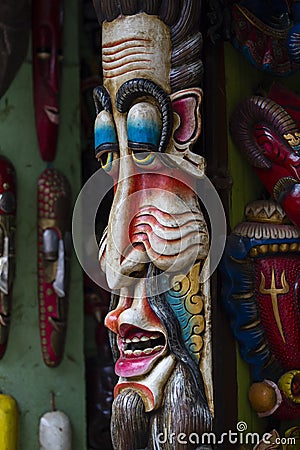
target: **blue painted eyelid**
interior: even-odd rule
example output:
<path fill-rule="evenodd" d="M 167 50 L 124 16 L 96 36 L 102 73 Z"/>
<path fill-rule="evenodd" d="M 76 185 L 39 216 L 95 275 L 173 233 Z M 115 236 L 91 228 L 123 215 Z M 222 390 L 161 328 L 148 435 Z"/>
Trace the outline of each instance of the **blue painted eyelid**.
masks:
<path fill-rule="evenodd" d="M 134 119 L 129 117 L 127 124 L 128 140 L 133 142 L 142 143 L 152 144 L 156 147 L 158 147 L 160 139 L 160 134 L 161 132 L 159 124 L 155 122 L 150 120 L 138 119 Z"/>
<path fill-rule="evenodd" d="M 115 130 L 113 126 L 109 126 L 108 125 L 104 126 L 96 126 L 95 129 L 95 133 L 94 137 L 95 141 L 95 148 L 97 148 L 103 144 L 117 144 L 117 139 Z"/>

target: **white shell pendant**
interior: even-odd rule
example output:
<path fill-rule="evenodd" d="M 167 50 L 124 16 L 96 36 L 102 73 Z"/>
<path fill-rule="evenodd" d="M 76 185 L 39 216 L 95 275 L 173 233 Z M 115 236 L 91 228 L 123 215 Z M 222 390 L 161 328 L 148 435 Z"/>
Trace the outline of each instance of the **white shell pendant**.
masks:
<path fill-rule="evenodd" d="M 48 412 L 43 415 L 40 420 L 39 435 L 40 446 L 40 450 L 71 450 L 72 440 L 71 424 L 69 419 L 66 414 L 60 411 L 54 411 L 52 412 Z"/>

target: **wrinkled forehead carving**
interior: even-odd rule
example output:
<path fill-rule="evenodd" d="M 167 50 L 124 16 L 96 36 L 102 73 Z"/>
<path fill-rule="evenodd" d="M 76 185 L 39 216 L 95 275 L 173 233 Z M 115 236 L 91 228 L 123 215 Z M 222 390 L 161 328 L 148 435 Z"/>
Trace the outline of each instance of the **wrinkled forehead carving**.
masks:
<path fill-rule="evenodd" d="M 168 62 L 169 76 L 169 82 L 172 93 L 183 89 L 200 86 L 203 73 L 203 67 L 201 59 L 202 43 L 202 37 L 199 31 L 201 1 L 195 0 L 93 0 L 99 21 L 103 28 L 103 37 L 107 44 L 108 36 L 105 29 L 106 24 L 112 23 L 116 18 L 120 19 L 120 27 L 122 27 L 124 17 L 125 18 L 141 16 L 148 17 L 147 30 L 145 27 L 140 38 L 148 39 L 148 33 L 160 23 L 164 25 L 165 30 L 167 30 L 170 37 L 170 46 L 168 50 L 170 53 L 170 65 Z M 133 29 L 131 30 L 131 34 L 135 34 L 139 32 L 139 28 L 132 22 Z M 156 70 L 166 63 L 162 59 L 155 67 Z M 123 38 L 127 33 L 123 32 Z M 142 69 L 146 69 L 144 63 Z M 146 47 L 151 44 L 149 42 Z M 108 70 L 107 66 L 104 70 Z M 105 64 L 110 63 L 106 61 Z"/>
<path fill-rule="evenodd" d="M 102 38 L 102 58 L 104 85 L 116 93 L 117 90 L 125 81 L 136 78 L 149 78 L 162 87 L 170 94 L 171 41 L 169 29 L 161 20 L 156 17 L 147 15 L 143 13 L 135 16 L 129 16 L 110 22 L 103 23 Z"/>

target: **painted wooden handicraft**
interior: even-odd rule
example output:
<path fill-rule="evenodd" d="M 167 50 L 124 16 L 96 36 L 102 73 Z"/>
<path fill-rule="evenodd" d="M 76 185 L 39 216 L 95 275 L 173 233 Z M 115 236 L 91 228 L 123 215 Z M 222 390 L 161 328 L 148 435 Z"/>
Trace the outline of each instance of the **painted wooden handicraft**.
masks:
<path fill-rule="evenodd" d="M 300 4 L 298 0 L 242 0 L 238 1 L 230 0 L 207 0 L 209 7 L 209 19 L 212 24 L 209 34 L 213 41 L 217 40 L 222 34 L 225 39 L 230 39 L 235 47 L 248 59 L 254 67 L 277 76 L 287 76 L 300 68 L 300 41 L 299 37 L 300 23 Z"/>
<path fill-rule="evenodd" d="M 62 45 L 62 35 L 63 19 L 62 0 L 43 1 L 35 0 L 33 3 L 32 51 L 33 71 L 33 80 L 35 116 L 37 134 L 41 158 L 48 163 L 54 160 L 57 148 L 57 143 L 59 123 L 59 97 L 61 81 Z"/>
<path fill-rule="evenodd" d="M 63 174 L 56 169 L 47 169 L 39 176 L 38 187 L 38 247 L 39 251 L 38 258 L 39 302 L 40 332 L 43 357 L 45 363 L 49 366 L 55 366 L 59 364 L 63 354 L 67 322 L 69 279 L 71 244 L 70 228 L 71 224 L 71 193 L 69 183 Z"/>
<path fill-rule="evenodd" d="M 8 338 L 11 315 L 13 284 L 15 272 L 15 239 L 16 217 L 16 177 L 15 170 L 12 164 L 7 158 L 0 156 L 0 358 L 2 358 L 6 350 Z"/>
<path fill-rule="evenodd" d="M 41 174 L 38 181 L 38 287 L 40 335 L 43 358 L 45 364 L 51 367 L 55 367 L 61 362 L 63 355 L 67 323 L 70 260 L 71 248 L 70 236 L 71 218 L 71 190 L 67 179 L 61 172 L 52 167 L 48 167 Z M 44 1 L 33 1 L 33 22 L 32 27 L 33 43 L 32 48 L 33 70 L 33 85 L 36 128 L 40 155 L 44 162 L 53 163 L 56 155 L 59 125 L 59 104 L 61 81 L 63 18 L 63 1 L 56 0 L 52 2 Z"/>
<path fill-rule="evenodd" d="M 300 262 L 300 196 L 299 169 L 300 165 L 299 150 L 299 100 L 296 95 L 275 83 L 271 88 L 268 97 L 253 96 L 245 100 L 238 106 L 231 119 L 231 131 L 234 140 L 274 199 L 254 202 L 246 208 L 246 221 L 235 228 L 229 239 L 223 263 L 224 281 L 224 301 L 231 318 L 234 334 L 239 342 L 242 356 L 251 365 L 254 384 L 250 387 L 249 394 L 250 403 L 261 417 L 272 416 L 278 419 L 290 420 L 300 417 L 300 299 L 299 284 Z"/>
<path fill-rule="evenodd" d="M 157 444 L 158 433 L 202 433 L 211 430 L 213 410 L 211 364 L 210 301 L 208 281 L 199 283 L 199 275 L 208 256 L 209 238 L 207 228 L 194 191 L 196 180 L 204 174 L 205 160 L 190 150 L 200 133 L 200 108 L 202 92 L 197 86 L 201 80 L 202 66 L 200 55 L 202 39 L 197 26 L 200 15 L 200 3 L 196 1 L 166 1 L 148 2 L 95 0 L 94 4 L 102 29 L 103 86 L 96 88 L 94 93 L 97 115 L 95 126 L 95 144 L 96 156 L 102 167 L 115 181 L 115 193 L 107 228 L 100 244 L 100 263 L 112 293 L 111 310 L 106 318 L 106 325 L 112 332 L 112 348 L 116 362 L 115 370 L 120 379 L 115 387 L 111 429 L 114 448 L 122 450 L 148 448 L 177 449 L 180 445 L 161 436 L 165 443 Z M 189 443 L 187 448 L 194 449 L 198 445 Z"/>
<path fill-rule="evenodd" d="M 274 83 L 267 97 L 253 96 L 243 101 L 238 107 L 231 119 L 231 129 L 233 138 L 239 148 L 250 163 L 270 193 L 281 205 L 290 219 L 300 228 L 300 116 L 299 112 L 300 100 L 296 95 L 279 85 Z"/>
<path fill-rule="evenodd" d="M 235 228 L 228 240 L 222 267 L 224 290 L 223 288 L 224 303 L 231 319 L 232 329 L 239 343 L 242 357 L 250 364 L 254 383 L 249 389 L 249 398 L 252 406 L 261 417 L 272 416 L 279 419 L 289 420 L 300 417 L 300 297 L 299 284 L 300 262 L 300 230 L 289 221 L 281 207 L 276 202 L 269 200 L 261 200 L 249 204 L 246 209 L 246 220 Z"/>
<path fill-rule="evenodd" d="M 285 76 L 299 69 L 300 60 L 299 55 L 300 43 L 299 39 L 300 15 L 300 5 L 298 1 L 282 0 L 278 0 L 270 2 L 267 0 L 245 0 L 234 3 L 231 8 L 232 22 L 234 32 L 233 43 L 248 59 L 254 66 L 262 70 L 278 75 Z"/>

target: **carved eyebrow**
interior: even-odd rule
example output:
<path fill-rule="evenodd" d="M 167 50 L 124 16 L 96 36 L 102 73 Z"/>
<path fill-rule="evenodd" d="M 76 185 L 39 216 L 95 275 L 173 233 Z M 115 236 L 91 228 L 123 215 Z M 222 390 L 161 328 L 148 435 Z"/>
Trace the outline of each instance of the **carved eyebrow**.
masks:
<path fill-rule="evenodd" d="M 96 112 L 98 115 L 100 111 L 104 110 L 112 114 L 112 107 L 110 95 L 104 86 L 99 86 L 93 89 L 93 97 L 96 109 Z"/>
<path fill-rule="evenodd" d="M 135 78 L 124 83 L 119 89 L 116 95 L 116 106 L 118 111 L 122 113 L 128 112 L 134 100 L 142 96 L 148 95 L 152 97 L 156 100 L 162 116 L 162 129 L 158 152 L 164 152 L 168 144 L 171 135 L 173 124 L 173 118 L 171 102 L 167 93 L 155 83 L 150 80 L 142 78 Z"/>

